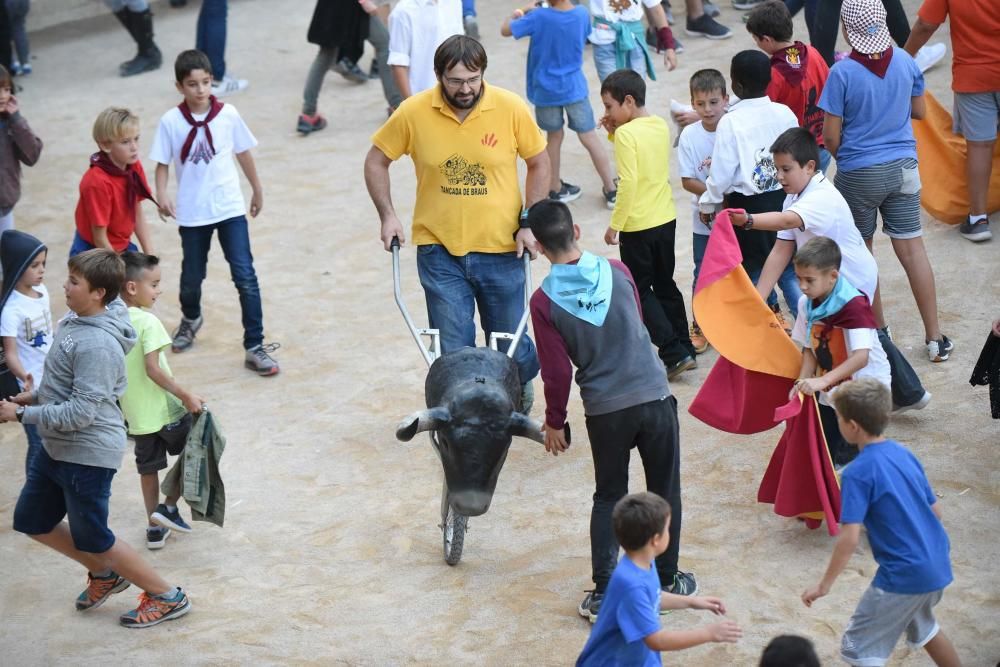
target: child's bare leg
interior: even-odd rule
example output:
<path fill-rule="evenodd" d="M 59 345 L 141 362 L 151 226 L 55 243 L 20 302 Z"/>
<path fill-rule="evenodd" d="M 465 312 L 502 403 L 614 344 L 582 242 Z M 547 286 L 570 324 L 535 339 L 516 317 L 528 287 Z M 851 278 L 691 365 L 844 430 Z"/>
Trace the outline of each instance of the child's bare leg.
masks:
<path fill-rule="evenodd" d="M 102 569 L 110 569 L 148 593 L 154 595 L 160 595 L 168 592 L 173 589 L 156 572 L 146 561 L 142 559 L 133 548 L 118 538 L 109 550 L 101 554 L 94 555 L 102 564 Z"/>
<path fill-rule="evenodd" d="M 933 639 L 927 643 L 924 647 L 932 661 L 939 667 L 961 667 L 961 661 L 952 643 L 942 630 L 939 630 Z"/>
<path fill-rule="evenodd" d="M 873 296 L 873 300 L 871 305 L 876 322 L 879 328 L 883 328 L 886 326 L 880 291 L 880 283 L 877 283 L 875 292 Z M 874 255 L 872 245 L 873 247 L 873 239 L 869 238 L 864 240 L 870 252 Z"/>
<path fill-rule="evenodd" d="M 970 214 L 975 215 L 987 214 L 987 198 L 992 169 L 992 159 L 995 141 L 989 142 L 967 142 L 967 179 L 970 198 Z"/>
<path fill-rule="evenodd" d="M 31 538 L 76 561 L 85 567 L 92 573 L 100 572 L 105 568 L 98 554 L 80 551 L 74 545 L 68 524 L 64 521 L 58 524 L 50 533 L 37 535 L 30 535 Z"/>
<path fill-rule="evenodd" d="M 148 522 L 150 526 L 157 525 L 149 518 L 155 510 L 159 502 L 159 484 L 158 473 L 140 474 L 140 481 Z"/>
<path fill-rule="evenodd" d="M 614 171 L 608 154 L 597 135 L 596 131 L 592 130 L 588 132 L 578 133 L 579 140 L 588 152 L 593 163 L 601 179 L 605 191 L 609 192 L 615 189 L 614 178 Z"/>
<path fill-rule="evenodd" d="M 941 332 L 939 327 L 936 296 L 936 291 L 934 275 L 921 236 L 911 239 L 891 239 L 894 250 L 907 275 L 925 330 L 925 339 L 928 341 L 941 339 Z"/>
<path fill-rule="evenodd" d="M 561 189 L 560 166 L 561 146 L 565 132 L 561 129 L 560 130 L 547 132 L 547 144 L 546 149 L 550 163 L 550 185 L 549 190 L 558 193 Z"/>

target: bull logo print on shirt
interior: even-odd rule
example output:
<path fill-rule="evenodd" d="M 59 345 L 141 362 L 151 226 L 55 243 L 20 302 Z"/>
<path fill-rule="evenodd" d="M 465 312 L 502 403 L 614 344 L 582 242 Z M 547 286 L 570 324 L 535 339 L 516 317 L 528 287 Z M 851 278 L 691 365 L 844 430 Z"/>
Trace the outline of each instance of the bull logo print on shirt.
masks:
<path fill-rule="evenodd" d="M 200 162 L 207 164 L 211 162 L 213 158 L 213 153 L 205 140 L 199 137 L 188 158 L 188 162 L 196 164 Z"/>
<path fill-rule="evenodd" d="M 471 163 L 457 153 L 452 155 L 439 165 L 441 173 L 447 181 L 448 185 L 441 185 L 441 192 L 450 195 L 463 195 L 482 196 L 488 194 L 487 177 L 480 162 Z"/>
<path fill-rule="evenodd" d="M 781 186 L 777 179 L 777 174 L 772 153 L 766 148 L 760 148 L 755 153 L 755 164 L 752 175 L 752 181 L 754 186 L 759 193 L 767 192 L 779 189 Z"/>

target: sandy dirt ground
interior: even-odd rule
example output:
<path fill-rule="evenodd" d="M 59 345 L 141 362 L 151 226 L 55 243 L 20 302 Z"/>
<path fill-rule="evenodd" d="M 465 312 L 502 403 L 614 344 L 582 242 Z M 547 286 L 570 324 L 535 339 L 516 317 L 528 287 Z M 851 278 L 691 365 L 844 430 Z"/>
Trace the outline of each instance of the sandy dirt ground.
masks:
<path fill-rule="evenodd" d="M 422 406 L 425 367 L 393 303 L 390 260 L 377 241 L 377 221 L 363 184 L 361 162 L 386 108 L 376 81 L 358 87 L 330 73 L 319 104 L 331 127 L 305 139 L 293 132 L 304 79 L 315 50 L 304 39 L 313 4 L 304 0 L 243 0 L 231 2 L 228 62 L 231 73 L 251 79 L 250 89 L 231 98 L 260 140 L 256 155 L 265 191 L 264 213 L 251 225 L 269 340 L 280 342 L 281 376 L 262 380 L 243 369 L 238 303 L 219 249 L 213 249 L 205 292 L 206 323 L 192 351 L 169 357 L 179 381 L 205 396 L 229 438 L 223 468 L 229 502 L 225 529 L 198 523 L 191 535 L 174 535 L 161 552 L 143 549 L 144 519 L 138 480 L 130 454 L 113 483 L 111 527 L 192 596 L 193 612 L 182 620 L 137 633 L 117 627 L 117 615 L 134 604 L 134 588 L 87 616 L 74 611 L 71 602 L 86 582 L 81 567 L 11 531 L 13 508 L 23 480 L 24 436 L 16 424 L 0 428 L 0 594 L 0 663 L 14 666 L 77 662 L 112 664 L 569 664 L 576 658 L 591 628 L 575 612 L 590 577 L 588 527 L 593 475 L 579 398 L 574 391 L 569 414 L 578 437 L 569 453 L 554 460 L 530 440 L 513 443 L 490 513 L 471 521 L 463 561 L 455 568 L 443 564 L 438 518 L 441 468 L 425 437 L 403 445 L 392 436 L 397 419 Z M 942 326 L 957 346 L 952 361 L 935 366 L 926 361 L 919 319 L 905 277 L 884 235 L 876 240 L 886 307 L 894 335 L 935 398 L 926 410 L 893 419 L 889 434 L 914 448 L 939 495 L 951 541 L 955 579 L 939 608 L 939 618 L 967 664 L 980 667 L 1000 661 L 1000 624 L 998 423 L 989 420 L 986 388 L 971 389 L 967 382 L 992 318 L 1000 316 L 1000 244 L 971 245 L 952 228 L 926 219 L 926 242 L 936 274 Z M 836 664 L 841 632 L 876 567 L 865 543 L 829 596 L 807 610 L 798 595 L 821 576 L 834 542 L 823 530 L 811 531 L 755 502 L 756 488 L 780 431 L 742 438 L 715 432 L 685 412 L 716 356 L 709 352 L 672 386 L 681 407 L 684 502 L 682 568 L 696 573 L 703 593 L 722 596 L 746 635 L 739 644 L 706 646 L 664 658 L 674 665 L 752 665 L 771 636 L 787 632 L 809 635 L 826 663 Z M 94 147 L 89 137 L 93 117 L 105 105 L 126 105 L 141 114 L 145 156 L 160 114 L 178 102 L 169 68 L 123 81 L 115 69 L 133 50 L 124 32 L 109 15 L 34 33 L 35 69 L 20 97 L 24 114 L 46 143 L 39 165 L 26 171 L 16 224 L 50 244 L 48 283 L 57 316 L 79 178 Z M 671 96 L 686 102 L 688 77 L 696 69 L 712 65 L 728 73 L 731 54 L 753 46 L 734 9 L 725 7 L 723 18 L 736 34 L 722 43 L 686 37 L 680 67 L 651 86 L 650 109 L 666 115 Z M 600 240 L 610 215 L 600 199 L 599 181 L 578 141 L 566 137 L 563 176 L 586 191 L 572 207 L 589 250 L 615 256 Z M 526 44 L 501 40 L 497 30 L 507 5 L 480 1 L 491 82 L 523 93 Z M 155 238 L 168 288 L 155 309 L 170 329 L 176 324 L 180 247 L 174 227 L 155 221 Z M 157 38 L 168 61 L 193 42 L 197 5 L 172 11 L 158 3 Z M 392 168 L 395 197 L 402 216 L 412 211 L 414 178 L 407 160 Z M 413 249 L 403 250 L 405 292 L 413 314 L 424 320 Z M 930 89 L 950 106 L 950 57 L 927 76 Z M 692 265 L 689 233 L 678 233 L 678 283 L 688 284 Z M 663 619 L 668 628 L 687 628 L 709 620 L 696 612 L 676 612 Z M 681 230 L 689 230 L 688 199 L 672 174 Z M 900 644 L 890 664 L 912 666 L 930 663 Z M 592 102 L 597 108 L 596 77 L 587 52 Z M 533 265 L 536 285 L 548 269 L 543 259 Z M 642 489 L 641 468 L 633 461 L 633 488 Z M 912 17 L 919 2 L 906 0 Z"/>

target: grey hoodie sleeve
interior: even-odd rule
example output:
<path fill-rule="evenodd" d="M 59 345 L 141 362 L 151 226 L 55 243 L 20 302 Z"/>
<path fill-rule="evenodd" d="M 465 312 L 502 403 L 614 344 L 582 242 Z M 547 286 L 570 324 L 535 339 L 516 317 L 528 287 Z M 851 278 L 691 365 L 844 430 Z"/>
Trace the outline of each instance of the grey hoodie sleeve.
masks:
<path fill-rule="evenodd" d="M 73 377 L 71 395 L 67 401 L 26 407 L 23 416 L 23 423 L 36 424 L 47 430 L 68 431 L 79 431 L 93 424 L 97 417 L 99 409 L 103 402 L 113 400 L 116 385 L 121 364 L 121 354 L 116 355 L 106 348 L 95 346 L 84 350 L 80 345 L 73 356 Z"/>

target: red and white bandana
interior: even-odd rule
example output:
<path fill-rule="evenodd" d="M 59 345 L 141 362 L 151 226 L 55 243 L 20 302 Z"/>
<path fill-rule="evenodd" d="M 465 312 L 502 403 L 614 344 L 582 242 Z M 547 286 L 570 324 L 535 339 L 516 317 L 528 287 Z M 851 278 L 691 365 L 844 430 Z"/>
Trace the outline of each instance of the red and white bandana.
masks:
<path fill-rule="evenodd" d="M 881 0 L 844 0 L 841 11 L 841 19 L 845 29 L 847 40 L 854 49 L 862 54 L 870 54 L 881 53 L 887 50 L 891 45 L 890 35 L 886 23 L 886 10 Z"/>

